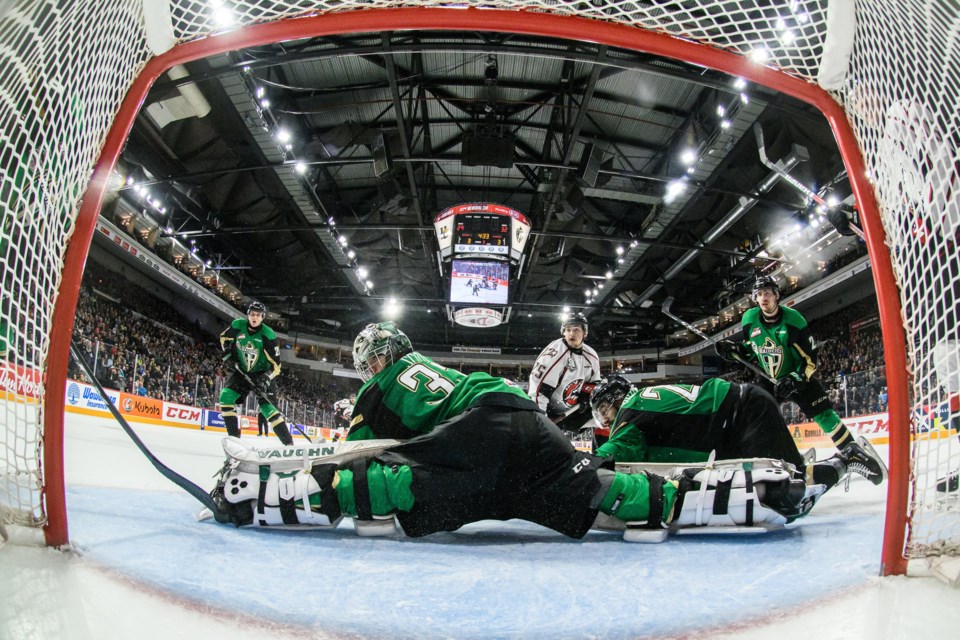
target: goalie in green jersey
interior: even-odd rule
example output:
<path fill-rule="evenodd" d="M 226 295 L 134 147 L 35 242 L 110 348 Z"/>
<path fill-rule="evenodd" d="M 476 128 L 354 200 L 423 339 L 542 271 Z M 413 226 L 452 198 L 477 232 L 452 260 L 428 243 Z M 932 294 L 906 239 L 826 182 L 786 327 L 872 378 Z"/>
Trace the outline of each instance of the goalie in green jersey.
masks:
<path fill-rule="evenodd" d="M 322 458 L 305 469 L 284 470 L 259 463 L 251 473 L 229 460 L 212 495 L 217 504 L 216 520 L 242 526 L 333 526 L 345 513 L 357 519 L 357 531 L 376 529 L 375 520 L 396 517 L 405 534 L 414 537 L 455 529 L 478 520 L 522 518 L 575 538 L 585 536 L 600 511 L 625 523 L 632 530 L 690 526 L 725 526 L 762 523 L 783 524 L 803 513 L 803 484 L 781 469 L 758 475 L 741 469 L 733 479 L 709 469 L 693 469 L 669 479 L 652 473 L 625 474 L 613 471 L 613 460 L 577 451 L 556 425 L 520 389 L 502 379 L 483 374 L 465 375 L 443 367 L 413 350 L 409 338 L 390 321 L 364 327 L 354 342 L 354 366 L 365 382 L 358 393 L 348 440 L 393 437 L 401 440 L 326 463 Z M 226 438 L 224 449 L 241 444 Z"/>
<path fill-rule="evenodd" d="M 816 343 L 802 315 L 795 310 L 779 304 L 780 290 L 774 278 L 764 276 L 757 279 L 751 295 L 758 306 L 745 311 L 741 320 L 740 341 L 722 340 L 716 343 L 717 354 L 728 360 L 734 360 L 734 355 L 749 362 L 756 362 L 776 383 L 761 379 L 757 383 L 781 401 L 791 400 L 830 437 L 837 449 L 842 451 L 852 444 L 851 450 L 860 449 L 859 453 L 874 460 L 873 466 L 882 474 L 872 481 L 877 485 L 886 474 L 878 460 L 863 450 L 833 408 L 820 382 L 813 376 L 817 366 L 817 352 Z"/>
<path fill-rule="evenodd" d="M 798 451 L 773 397 L 757 386 L 731 383 L 717 378 L 707 379 L 702 385 L 674 384 L 635 388 L 624 377 L 615 375 L 602 380 L 594 390 L 591 401 L 594 418 L 598 425 L 610 429 L 610 438 L 595 451 L 599 456 L 611 456 L 618 462 L 704 462 L 714 451 L 718 460 L 741 458 L 776 458 L 793 464 L 807 485 L 823 484 L 828 489 L 835 485 L 850 471 L 859 473 L 875 484 L 882 482 L 882 468 L 852 441 L 836 455 L 824 461 L 808 464 Z"/>
<path fill-rule="evenodd" d="M 293 441 L 284 417 L 272 403 L 265 400 L 275 393 L 275 380 L 280 373 L 279 354 L 279 343 L 275 332 L 263 322 L 266 310 L 262 303 L 253 302 L 248 309 L 247 317 L 235 319 L 220 337 L 220 346 L 226 355 L 225 359 L 233 362 L 235 370 L 229 375 L 219 397 L 221 411 L 228 434 L 234 437 L 240 437 L 239 420 L 236 405 L 252 391 L 258 395 L 259 411 L 284 445 L 291 445 Z"/>

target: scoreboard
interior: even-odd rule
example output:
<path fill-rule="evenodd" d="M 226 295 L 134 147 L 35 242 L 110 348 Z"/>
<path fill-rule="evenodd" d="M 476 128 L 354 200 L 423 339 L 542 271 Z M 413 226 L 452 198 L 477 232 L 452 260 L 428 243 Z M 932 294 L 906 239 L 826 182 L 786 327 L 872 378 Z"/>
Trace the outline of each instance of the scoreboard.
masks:
<path fill-rule="evenodd" d="M 531 230 L 530 222 L 523 214 L 506 206 L 490 203 L 468 203 L 449 207 L 436 216 L 434 221 L 441 257 L 445 259 L 455 256 L 470 258 L 488 257 L 516 263 L 520 260 Z"/>
<path fill-rule="evenodd" d="M 456 219 L 454 238 L 454 253 L 459 254 L 492 255 L 509 255 L 511 219 L 498 214 L 484 213 L 476 214 L 460 214 Z"/>

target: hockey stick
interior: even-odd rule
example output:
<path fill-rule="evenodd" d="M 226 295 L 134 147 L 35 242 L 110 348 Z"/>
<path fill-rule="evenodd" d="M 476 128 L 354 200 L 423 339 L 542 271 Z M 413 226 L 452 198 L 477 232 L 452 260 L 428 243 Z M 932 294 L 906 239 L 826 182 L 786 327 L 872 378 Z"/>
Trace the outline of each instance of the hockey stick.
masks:
<path fill-rule="evenodd" d="M 799 191 L 809 197 L 818 204 L 831 209 L 834 208 L 817 194 L 776 164 L 770 161 L 765 152 L 765 146 L 762 129 L 759 123 L 755 123 L 753 128 L 758 142 L 758 147 L 760 159 L 762 164 L 777 174 L 785 181 Z M 850 220 L 847 225 L 859 238 L 865 240 L 864 232 L 855 224 Z"/>
<path fill-rule="evenodd" d="M 276 403 L 264 392 L 260 390 L 248 374 L 235 365 L 234 368 L 245 380 L 259 401 L 274 406 L 286 422 L 286 416 L 276 407 Z M 312 439 L 297 425 L 292 426 L 303 435 L 309 443 L 313 443 Z"/>
<path fill-rule="evenodd" d="M 715 340 L 705 334 L 693 325 L 681 319 L 670 312 L 670 307 L 675 299 L 672 296 L 665 299 L 662 306 L 662 312 L 668 317 L 711 344 L 716 345 Z M 755 374 L 775 385 L 777 381 L 761 369 L 742 358 L 737 354 L 731 354 L 734 360 L 735 360 Z"/>
<path fill-rule="evenodd" d="M 140 450 L 157 470 L 165 477 L 194 497 L 212 512 L 216 513 L 218 509 L 208 492 L 163 464 L 146 446 L 120 413 L 102 386 L 93 374 L 90 367 L 81 354 L 76 342 L 71 340 L 70 350 L 72 355 L 105 402 L 112 415 Z"/>

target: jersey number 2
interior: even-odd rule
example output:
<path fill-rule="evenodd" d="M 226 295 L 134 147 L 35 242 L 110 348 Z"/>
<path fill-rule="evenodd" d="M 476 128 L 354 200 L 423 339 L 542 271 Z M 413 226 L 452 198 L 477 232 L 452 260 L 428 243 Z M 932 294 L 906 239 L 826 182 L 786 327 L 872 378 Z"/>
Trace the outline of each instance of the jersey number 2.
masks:
<path fill-rule="evenodd" d="M 672 392 L 688 402 L 694 403 L 699 395 L 700 386 L 694 385 L 661 385 L 643 388 L 640 392 L 641 397 L 646 399 L 657 400 L 661 400 L 660 392 L 665 391 Z"/>

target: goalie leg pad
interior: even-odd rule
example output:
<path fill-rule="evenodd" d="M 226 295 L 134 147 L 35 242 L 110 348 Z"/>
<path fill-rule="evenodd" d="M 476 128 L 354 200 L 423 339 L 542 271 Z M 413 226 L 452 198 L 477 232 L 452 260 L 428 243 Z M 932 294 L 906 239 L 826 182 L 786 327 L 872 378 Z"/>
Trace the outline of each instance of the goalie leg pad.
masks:
<path fill-rule="evenodd" d="M 325 527 L 335 526 L 342 516 L 333 483 L 338 466 L 331 464 L 314 465 L 311 469 L 286 472 L 273 472 L 269 465 L 262 465 L 256 475 L 236 469 L 229 469 L 214 493 L 220 492 L 231 515 L 229 520 L 238 526 L 249 524 L 260 526 L 302 526 Z"/>
<path fill-rule="evenodd" d="M 693 527 L 697 526 L 726 527 L 765 525 L 780 526 L 788 522 L 788 516 L 781 512 L 791 513 L 797 509 L 804 495 L 802 481 L 793 479 L 788 471 L 770 468 L 751 471 L 725 468 L 721 469 L 690 469 L 682 472 L 678 478 L 679 488 L 670 525 L 674 527 Z M 775 487 L 778 500 L 775 508 L 762 501 L 768 485 Z M 801 489 L 799 495 L 783 488 L 792 486 L 795 481 Z"/>

